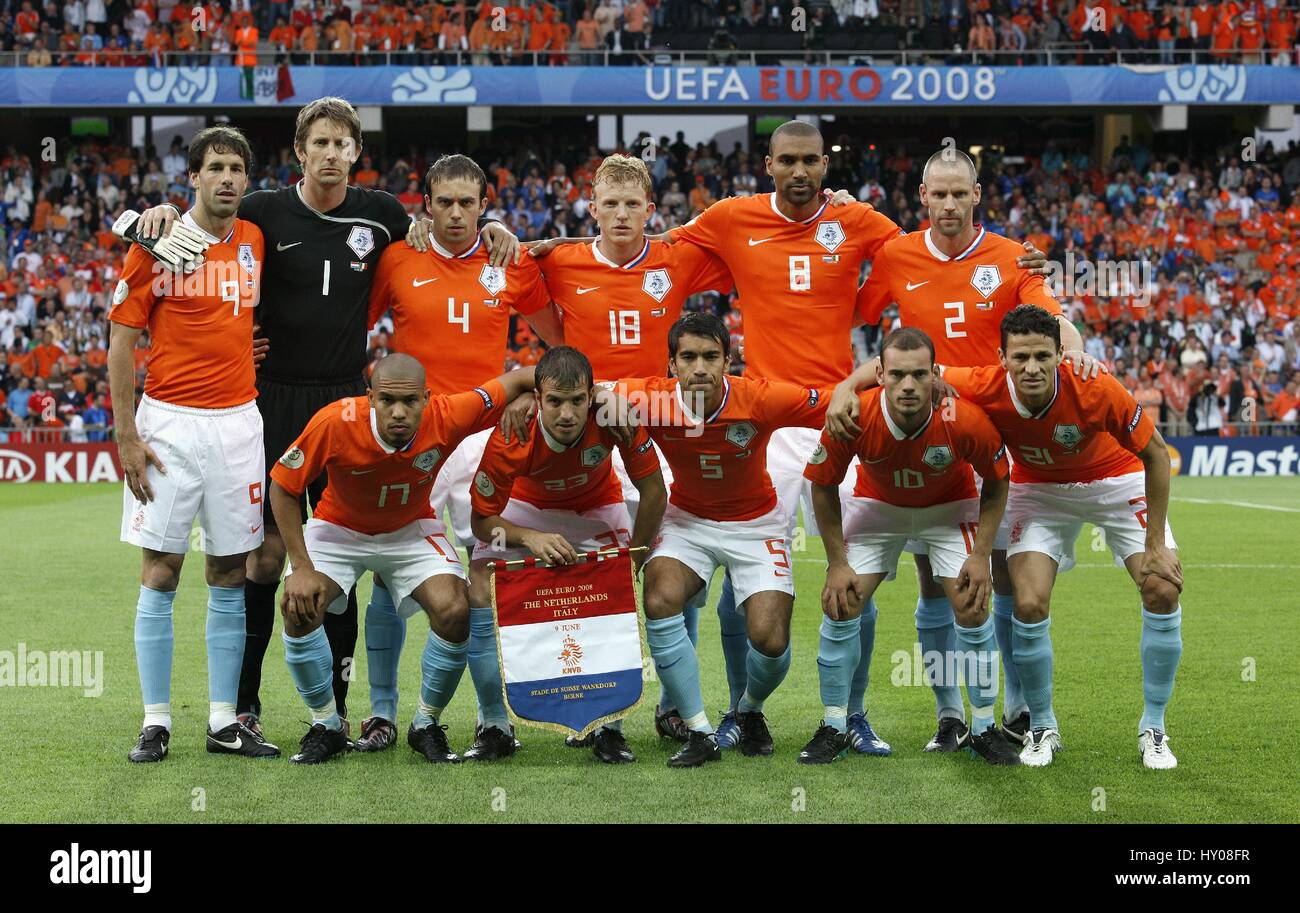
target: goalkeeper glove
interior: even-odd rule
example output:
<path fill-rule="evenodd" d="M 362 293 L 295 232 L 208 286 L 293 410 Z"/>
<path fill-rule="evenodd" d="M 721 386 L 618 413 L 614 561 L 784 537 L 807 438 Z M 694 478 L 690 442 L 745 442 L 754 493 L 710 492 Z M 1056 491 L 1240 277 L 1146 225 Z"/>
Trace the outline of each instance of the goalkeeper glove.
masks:
<path fill-rule="evenodd" d="M 208 242 L 204 234 L 178 220 L 173 223 L 168 234 L 158 239 L 142 239 L 138 234 L 139 213 L 128 209 L 112 225 L 113 233 L 129 242 L 139 244 L 157 260 L 174 272 L 192 273 L 201 267 Z"/>

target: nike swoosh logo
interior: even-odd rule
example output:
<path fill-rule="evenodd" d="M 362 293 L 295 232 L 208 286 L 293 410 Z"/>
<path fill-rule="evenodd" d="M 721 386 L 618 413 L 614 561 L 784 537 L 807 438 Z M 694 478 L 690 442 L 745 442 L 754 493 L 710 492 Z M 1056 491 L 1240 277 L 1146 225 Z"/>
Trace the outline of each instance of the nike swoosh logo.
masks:
<path fill-rule="evenodd" d="M 437 277 L 429 279 L 423 280 L 412 280 L 412 285 L 414 288 L 418 288 L 428 284 L 432 282 L 437 281 Z"/>
<path fill-rule="evenodd" d="M 581 295 L 598 290 L 601 287 L 593 287 L 589 288 L 577 287 L 577 294 Z"/>
<path fill-rule="evenodd" d="M 353 475 L 361 475 L 370 473 L 376 470 L 373 469 L 369 470 L 364 470 L 360 471 L 356 470 L 352 470 L 351 473 Z"/>
<path fill-rule="evenodd" d="M 213 738 L 212 741 L 219 746 L 225 748 L 233 750 L 239 750 L 242 746 L 242 738 L 236 737 L 234 741 L 229 743 Z"/>
<path fill-rule="evenodd" d="M 921 287 L 928 283 L 928 282 L 932 280 L 926 280 L 919 283 L 914 284 L 910 282 L 907 283 L 906 288 L 907 291 L 911 291 Z"/>
<path fill-rule="evenodd" d="M 888 457 L 884 457 L 876 460 L 859 460 L 865 464 L 872 465 L 880 463 L 888 459 Z"/>
<path fill-rule="evenodd" d="M 259 525 L 251 527 L 250 528 L 250 533 L 255 533 L 262 528 L 260 524 Z"/>
<path fill-rule="evenodd" d="M 770 237 L 758 240 L 751 238 L 748 239 L 748 245 L 752 247 L 766 242 L 774 239 L 775 236 Z"/>
<path fill-rule="evenodd" d="M 294 242 L 287 244 L 281 243 L 283 242 L 277 243 L 276 247 L 277 251 L 283 251 L 301 244 L 304 242 L 300 241 L 298 242 Z"/>

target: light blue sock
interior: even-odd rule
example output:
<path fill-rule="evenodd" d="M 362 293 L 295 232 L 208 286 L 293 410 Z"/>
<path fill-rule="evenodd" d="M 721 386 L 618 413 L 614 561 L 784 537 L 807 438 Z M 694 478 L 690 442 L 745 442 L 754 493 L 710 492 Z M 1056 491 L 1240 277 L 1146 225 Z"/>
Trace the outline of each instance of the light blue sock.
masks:
<path fill-rule="evenodd" d="M 1165 732 L 1165 710 L 1172 694 L 1175 677 L 1182 651 L 1181 628 L 1181 605 L 1172 614 L 1156 614 L 1143 609 L 1143 629 L 1140 648 L 1143 675 L 1144 712 L 1139 725 L 1139 733 L 1151 727 Z"/>
<path fill-rule="evenodd" d="M 398 690 L 398 670 L 406 633 L 406 620 L 399 616 L 390 591 L 376 583 L 373 587 L 364 620 L 364 632 L 367 657 L 367 670 L 373 716 L 381 717 L 395 724 L 397 719 Z"/>
<path fill-rule="evenodd" d="M 470 637 L 467 658 L 467 664 L 476 693 L 479 707 L 479 721 L 485 728 L 494 726 L 508 733 L 510 722 L 503 695 L 503 685 L 498 656 L 493 609 L 489 607 L 470 607 Z"/>
<path fill-rule="evenodd" d="M 209 725 L 215 732 L 236 721 L 235 710 L 246 638 L 244 587 L 219 587 L 208 585 L 209 595 L 206 622 L 206 645 L 208 668 L 210 712 Z"/>
<path fill-rule="evenodd" d="M 717 612 L 720 623 L 720 633 L 729 691 L 729 709 L 735 710 L 747 684 L 747 660 L 749 650 L 746 619 L 736 608 L 734 589 L 729 574 L 724 576 L 722 589 L 717 606 Z"/>
<path fill-rule="evenodd" d="M 701 692 L 698 659 L 695 647 L 688 637 L 684 619 L 680 614 L 661 619 L 646 619 L 647 641 L 661 681 L 681 717 L 691 729 L 706 732 L 713 732 L 705 714 Z"/>
<path fill-rule="evenodd" d="M 849 714 L 861 713 L 865 714 L 865 694 L 868 688 L 870 667 L 873 653 L 877 615 L 877 607 L 873 598 L 867 602 L 860 617 L 859 638 L 859 657 L 850 682 L 847 707 Z"/>
<path fill-rule="evenodd" d="M 747 670 L 747 683 L 745 691 L 737 705 L 737 713 L 761 712 L 765 701 L 776 689 L 785 678 L 790 666 L 792 652 L 790 643 L 780 656 L 770 657 L 760 652 L 750 643 L 746 666 Z"/>
<path fill-rule="evenodd" d="M 953 717 L 965 721 L 964 704 L 952 668 L 952 656 L 956 648 L 955 618 L 951 604 L 946 597 L 919 598 L 915 615 L 918 638 L 922 652 L 922 660 L 936 700 L 937 718 Z"/>
<path fill-rule="evenodd" d="M 469 640 L 454 644 L 445 640 L 430 630 L 421 659 L 422 680 L 420 705 L 412 723 L 419 730 L 436 722 L 454 694 L 466 666 Z"/>
<path fill-rule="evenodd" d="M 994 711 L 998 690 L 998 679 L 993 618 L 990 614 L 984 623 L 974 628 L 955 626 L 957 649 L 963 654 L 961 666 L 972 710 L 970 727 L 973 734 L 979 734 L 994 726 Z"/>
<path fill-rule="evenodd" d="M 693 605 L 688 602 L 681 613 L 684 621 L 687 636 L 693 646 L 698 644 L 698 625 L 700 609 L 699 604 Z M 665 683 L 661 679 L 659 707 L 660 712 L 665 712 L 669 710 L 678 709 L 673 701 Z"/>
<path fill-rule="evenodd" d="M 284 632 L 283 637 L 286 661 L 297 690 L 312 713 L 314 722 L 323 723 L 328 729 L 337 730 L 342 729 L 342 723 L 335 706 L 332 675 L 333 657 L 328 639 L 322 626 L 301 637 L 293 637 Z"/>
<path fill-rule="evenodd" d="M 1037 623 L 1026 623 L 1013 616 L 1013 654 L 1025 698 L 1030 712 L 1032 729 L 1059 728 L 1052 707 L 1052 646 L 1050 634 L 1051 617 Z"/>
<path fill-rule="evenodd" d="M 1014 596 L 995 593 L 992 600 L 995 636 L 1000 654 L 1004 680 L 1003 717 L 1009 721 L 1028 709 L 1021 686 L 1019 675 L 1012 657 L 1012 619 L 1014 615 Z"/>
<path fill-rule="evenodd" d="M 861 617 L 835 621 L 824 615 L 821 625 L 817 663 L 819 668 L 820 694 L 824 709 L 824 722 L 840 732 L 846 732 L 850 690 L 850 680 L 859 664 Z"/>
<path fill-rule="evenodd" d="M 168 592 L 152 589 L 141 585 L 138 598 L 134 634 L 137 663 L 143 699 L 147 714 L 150 707 L 163 707 L 160 713 L 169 715 L 170 688 L 173 648 L 173 606 L 175 591 Z"/>

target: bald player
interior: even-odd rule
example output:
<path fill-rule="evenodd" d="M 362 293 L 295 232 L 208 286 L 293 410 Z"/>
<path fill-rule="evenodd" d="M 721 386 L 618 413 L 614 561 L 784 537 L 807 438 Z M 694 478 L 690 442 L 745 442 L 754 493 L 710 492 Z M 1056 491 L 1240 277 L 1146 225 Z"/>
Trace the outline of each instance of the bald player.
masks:
<path fill-rule="evenodd" d="M 314 721 L 292 762 L 318 764 L 349 749 L 331 686 L 332 651 L 321 627 L 325 614 L 346 609 L 345 595 L 366 569 L 383 578 L 402 617 L 423 609 L 431 625 L 422 659 L 422 685 L 419 708 L 408 732 L 408 744 L 432 763 L 458 762 L 438 721 L 465 669 L 469 635 L 469 608 L 465 572 L 457 552 L 427 497 L 446 455 L 469 435 L 495 424 L 507 403 L 534 385 L 533 368 L 510 372 L 464 393 L 431 395 L 423 366 L 411 356 L 396 352 L 377 362 L 367 397 L 346 397 L 321 409 L 273 468 L 270 497 L 292 565 L 281 601 L 287 664 Z M 297 501 L 311 480 L 327 470 L 331 481 L 304 533 Z"/>

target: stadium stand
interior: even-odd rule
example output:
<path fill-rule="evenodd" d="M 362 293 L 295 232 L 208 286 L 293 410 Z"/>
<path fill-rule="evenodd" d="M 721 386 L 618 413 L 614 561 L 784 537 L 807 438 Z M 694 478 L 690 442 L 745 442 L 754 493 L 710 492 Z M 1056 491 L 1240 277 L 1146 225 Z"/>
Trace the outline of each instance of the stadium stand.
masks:
<path fill-rule="evenodd" d="M 3 0 L 0 4 L 0 65 L 16 67 L 307 64 L 635 65 L 707 57 L 719 63 L 935 62 L 1000 64 L 1225 63 L 1294 65 L 1297 61 L 1295 0 L 1160 3 L 1153 0 L 830 0 L 558 0 L 554 2 L 386 2 L 283 0 L 190 3 L 144 0 Z"/>

